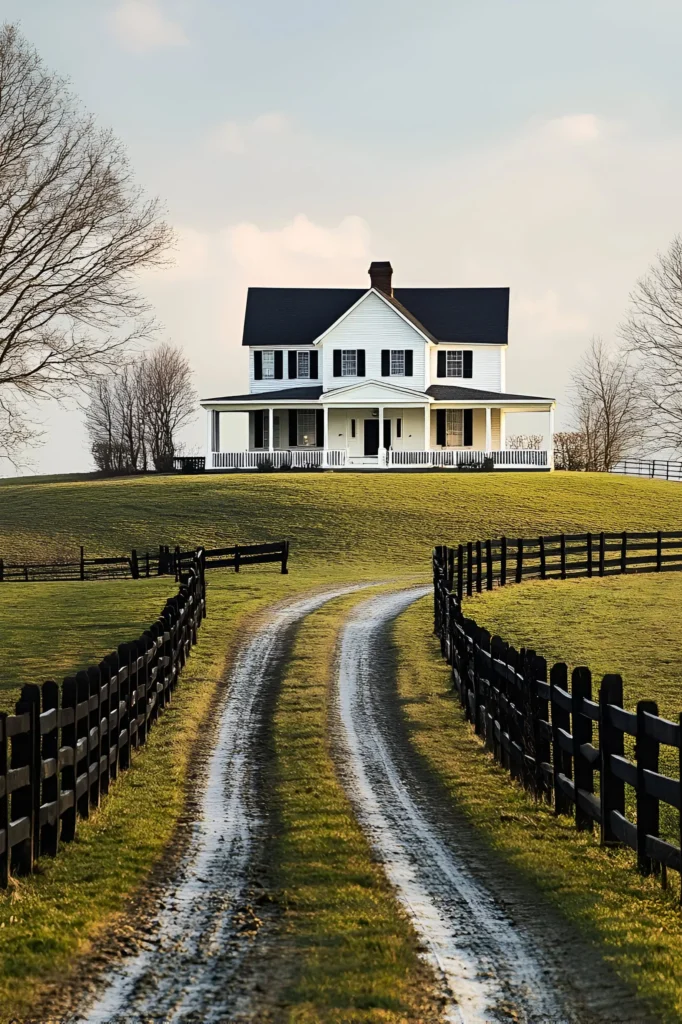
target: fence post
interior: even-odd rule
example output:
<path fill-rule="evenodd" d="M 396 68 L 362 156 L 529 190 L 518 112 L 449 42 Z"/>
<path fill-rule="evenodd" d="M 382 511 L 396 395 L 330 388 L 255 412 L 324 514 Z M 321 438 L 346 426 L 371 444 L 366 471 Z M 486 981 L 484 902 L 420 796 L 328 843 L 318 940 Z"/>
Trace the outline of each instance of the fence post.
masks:
<path fill-rule="evenodd" d="M 613 773 L 611 762 L 611 756 L 624 756 L 624 733 L 612 724 L 611 716 L 607 706 L 611 705 L 623 707 L 623 687 L 622 678 L 618 675 L 611 674 L 603 676 L 599 693 L 599 744 L 601 761 L 600 780 L 601 827 L 601 845 L 621 845 L 611 823 L 611 815 L 614 811 L 625 815 L 625 793 L 624 782 Z"/>
<path fill-rule="evenodd" d="M 587 576 L 590 577 L 592 576 L 592 533 L 588 532 L 586 535 L 586 547 L 587 569 Z"/>
<path fill-rule="evenodd" d="M 467 577 L 466 592 L 468 597 L 473 596 L 473 546 L 472 542 L 467 542 Z"/>
<path fill-rule="evenodd" d="M 489 591 L 493 589 L 493 566 L 492 547 L 492 543 L 490 539 L 485 540 L 486 552 L 486 589 Z"/>
<path fill-rule="evenodd" d="M 449 592 L 453 592 L 454 578 L 454 571 L 455 573 L 454 564 L 455 554 L 454 549 L 446 546 L 445 548 L 447 567 L 447 588 Z"/>
<path fill-rule="evenodd" d="M 80 579 L 83 580 L 85 579 L 85 567 L 84 548 L 82 545 L 80 548 Z"/>
<path fill-rule="evenodd" d="M 550 687 L 552 742 L 552 751 L 554 786 L 554 803 L 555 815 L 571 813 L 571 800 L 560 785 L 558 777 L 562 775 L 568 779 L 572 779 L 572 755 L 563 749 L 560 742 L 560 730 L 570 735 L 571 729 L 570 712 L 559 705 L 554 693 L 556 687 L 568 693 L 568 671 L 566 663 L 555 663 L 550 670 Z"/>
<path fill-rule="evenodd" d="M 0 778 L 4 784 L 0 789 L 0 835 L 4 833 L 4 849 L 0 846 L 0 888 L 6 889 L 9 882 L 9 825 L 10 821 L 9 806 L 9 797 L 7 791 L 8 756 L 7 717 L 6 712 L 0 712 Z"/>
<path fill-rule="evenodd" d="M 656 571 L 660 573 L 662 566 L 662 535 L 661 531 L 657 531 L 656 552 Z"/>
<path fill-rule="evenodd" d="M 145 572 L 146 578 L 149 578 L 150 572 L 150 559 L 148 550 L 145 554 Z"/>
<path fill-rule="evenodd" d="M 605 535 L 603 531 L 599 534 L 599 552 L 598 556 L 599 562 L 599 576 L 604 577 L 605 559 Z"/>
<path fill-rule="evenodd" d="M 240 546 L 235 544 L 235 550 L 234 563 L 235 573 L 238 573 L 240 570 Z"/>
<path fill-rule="evenodd" d="M 659 742 L 646 734 L 644 716 L 646 712 L 657 717 L 658 713 L 657 703 L 652 701 L 638 701 L 637 706 L 637 734 L 635 748 L 637 771 L 636 821 L 637 833 L 637 858 L 639 871 L 645 875 L 651 874 L 654 869 L 652 858 L 646 854 L 646 836 L 659 837 L 659 800 L 645 792 L 645 771 L 658 772 L 659 752 Z"/>
<path fill-rule="evenodd" d="M 620 568 L 621 574 L 626 574 L 627 566 L 627 532 L 623 531 L 621 539 L 621 566 Z"/>
<path fill-rule="evenodd" d="M 282 558 L 281 569 L 281 574 L 285 575 L 288 574 L 289 539 L 283 542 Z"/>
<path fill-rule="evenodd" d="M 477 593 L 482 593 L 482 547 L 481 542 L 479 539 L 476 543 L 476 589 Z"/>
<path fill-rule="evenodd" d="M 540 562 L 540 576 L 542 580 L 546 579 L 546 567 L 545 544 L 545 540 L 543 536 L 539 536 L 539 540 Z"/>
<path fill-rule="evenodd" d="M 135 580 L 139 579 L 139 568 L 138 557 L 136 549 L 133 549 L 131 556 L 131 570 L 132 578 Z"/>
<path fill-rule="evenodd" d="M 4 562 L 2 558 L 0 558 L 0 582 L 4 581 Z M 1 881 L 0 884 L 1 886 Z"/>
<path fill-rule="evenodd" d="M 63 721 L 61 736 L 62 747 L 70 748 L 71 757 L 65 760 L 61 775 L 61 792 L 71 795 L 67 798 L 70 802 L 61 816 L 61 826 L 60 837 L 63 842 L 71 841 L 75 838 L 76 822 L 76 722 L 77 692 L 76 679 L 69 677 L 63 680 L 61 691 L 61 707 L 60 722 Z"/>
<path fill-rule="evenodd" d="M 566 540 L 564 532 L 560 536 L 560 565 L 561 579 L 566 580 Z"/>
<path fill-rule="evenodd" d="M 32 873 L 34 860 L 36 822 L 36 804 L 39 799 L 40 778 L 36 770 L 36 763 L 40 757 L 39 715 L 40 701 L 40 691 L 38 686 L 29 684 L 22 687 L 20 699 L 16 705 L 16 715 L 29 715 L 29 731 L 12 737 L 11 769 L 15 769 L 29 767 L 29 783 L 17 789 L 11 796 L 11 820 L 16 821 L 21 818 L 29 818 L 29 832 L 26 838 L 15 845 L 10 854 L 11 869 L 18 875 L 26 875 Z"/>
<path fill-rule="evenodd" d="M 517 542 L 516 576 L 516 583 L 522 583 L 523 565 L 523 539 L 518 537 Z"/>
<path fill-rule="evenodd" d="M 464 549 L 462 544 L 459 544 L 457 554 L 457 600 L 461 603 L 463 597 L 464 583 Z"/>
<path fill-rule="evenodd" d="M 46 732 L 42 740 L 42 749 L 41 758 L 45 761 L 54 761 L 54 770 L 42 783 L 42 799 L 38 803 L 56 803 L 56 813 L 53 821 L 47 821 L 41 829 L 38 821 L 37 828 L 38 840 L 36 844 L 36 853 L 39 857 L 41 854 L 57 856 L 60 819 L 60 782 L 58 766 L 59 754 L 59 688 L 55 681 L 46 681 L 42 687 L 42 706 L 43 712 L 55 711 L 57 720 L 54 728 Z"/>
<path fill-rule="evenodd" d="M 500 543 L 501 547 L 500 556 L 500 586 L 506 586 L 507 566 L 507 540 L 506 536 L 502 536 Z"/>
<path fill-rule="evenodd" d="M 594 793 L 593 767 L 587 758 L 582 755 L 580 747 L 584 744 L 590 744 L 592 740 L 592 721 L 580 712 L 583 698 L 591 701 L 591 673 L 587 667 L 576 667 L 572 674 L 572 720 L 575 802 L 575 820 L 577 829 L 592 831 L 594 821 L 581 807 L 579 801 L 579 790 L 590 794 Z"/>

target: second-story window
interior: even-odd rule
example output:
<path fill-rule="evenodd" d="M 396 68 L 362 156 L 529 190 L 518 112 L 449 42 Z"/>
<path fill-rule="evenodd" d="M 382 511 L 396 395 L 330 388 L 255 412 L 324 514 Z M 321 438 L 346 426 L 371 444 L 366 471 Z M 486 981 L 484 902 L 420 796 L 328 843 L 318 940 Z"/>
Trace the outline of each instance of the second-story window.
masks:
<path fill-rule="evenodd" d="M 405 376 L 405 350 L 391 350 L 390 359 L 390 372 L 392 376 Z"/>
<path fill-rule="evenodd" d="M 446 351 L 446 375 L 449 377 L 463 377 L 463 351 Z"/>
<path fill-rule="evenodd" d="M 297 352 L 297 374 L 298 378 L 310 378 L 310 356 L 309 352 Z"/>
<path fill-rule="evenodd" d="M 274 379 L 275 375 L 275 355 L 274 351 L 262 351 L 262 371 L 264 379 Z"/>
<path fill-rule="evenodd" d="M 357 376 L 357 350 L 342 350 L 342 376 Z"/>

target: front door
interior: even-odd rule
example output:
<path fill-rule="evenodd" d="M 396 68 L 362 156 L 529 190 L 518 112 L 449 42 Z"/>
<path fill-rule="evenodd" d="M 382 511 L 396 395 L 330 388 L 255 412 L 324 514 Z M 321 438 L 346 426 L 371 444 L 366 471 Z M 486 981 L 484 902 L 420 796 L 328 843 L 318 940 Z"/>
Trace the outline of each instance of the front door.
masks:
<path fill-rule="evenodd" d="M 364 456 L 375 456 L 378 454 L 379 442 L 379 423 L 378 419 L 368 419 L 364 421 Z"/>

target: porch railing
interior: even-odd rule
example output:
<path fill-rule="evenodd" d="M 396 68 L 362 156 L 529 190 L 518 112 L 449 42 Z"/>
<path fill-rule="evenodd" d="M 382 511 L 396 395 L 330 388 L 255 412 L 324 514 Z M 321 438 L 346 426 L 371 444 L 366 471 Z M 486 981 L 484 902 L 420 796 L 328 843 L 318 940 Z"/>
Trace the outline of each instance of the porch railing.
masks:
<path fill-rule="evenodd" d="M 550 467 L 549 454 L 546 450 L 512 449 L 497 451 L 445 449 L 400 451 L 381 448 L 376 458 L 376 464 L 379 468 L 402 467 L 411 468 L 428 467 L 456 468 L 462 465 L 482 463 L 486 459 L 492 459 L 494 468 L 502 470 L 517 467 L 541 469 Z M 346 449 L 330 449 L 325 453 L 323 449 L 225 452 L 212 452 L 212 469 L 256 469 L 263 463 L 270 463 L 275 470 L 283 467 L 296 468 L 342 468 L 354 464 Z"/>
<path fill-rule="evenodd" d="M 285 466 L 296 468 L 323 467 L 325 452 L 321 449 L 305 450 L 246 451 L 238 452 L 212 452 L 212 469 L 257 469 L 260 464 L 269 463 L 277 470 Z M 327 450 L 327 465 L 333 468 L 342 467 L 346 464 L 346 450 Z"/>
<path fill-rule="evenodd" d="M 502 468 L 520 466 L 534 468 L 545 468 L 549 466 L 547 450 L 511 449 L 496 451 L 445 449 L 434 449 L 436 450 L 390 451 L 388 465 L 395 466 L 418 467 L 456 467 L 461 465 L 482 462 L 486 459 L 492 459 L 495 468 Z"/>

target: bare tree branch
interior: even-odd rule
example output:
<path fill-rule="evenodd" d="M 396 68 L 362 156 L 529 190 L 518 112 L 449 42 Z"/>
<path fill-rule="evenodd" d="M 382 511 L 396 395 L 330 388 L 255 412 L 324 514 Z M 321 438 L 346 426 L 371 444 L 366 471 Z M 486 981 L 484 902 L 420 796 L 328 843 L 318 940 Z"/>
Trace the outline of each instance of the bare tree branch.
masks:
<path fill-rule="evenodd" d="M 83 112 L 61 78 L 46 69 L 38 55 L 12 24 L 0 28 L 0 398 L 15 409 L 20 398 L 62 397 L 78 387 L 91 387 L 94 375 L 108 372 L 132 342 L 148 336 L 154 325 L 147 303 L 137 293 L 134 277 L 140 269 L 164 265 L 173 235 L 161 218 L 159 201 L 147 197 L 134 183 L 126 155 L 111 133 L 97 129 L 92 117 Z M 17 434 L 0 434 L 0 443 L 17 450 Z"/>

